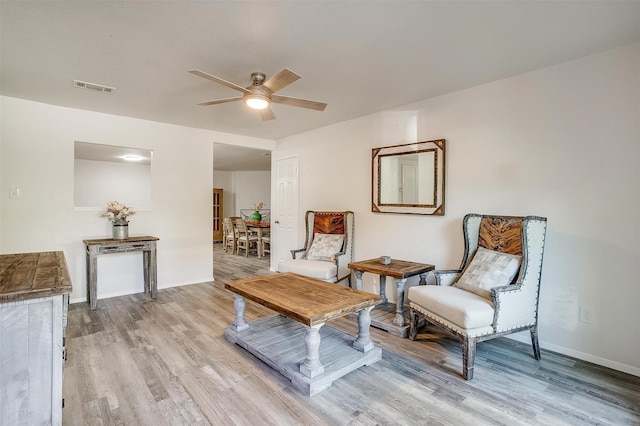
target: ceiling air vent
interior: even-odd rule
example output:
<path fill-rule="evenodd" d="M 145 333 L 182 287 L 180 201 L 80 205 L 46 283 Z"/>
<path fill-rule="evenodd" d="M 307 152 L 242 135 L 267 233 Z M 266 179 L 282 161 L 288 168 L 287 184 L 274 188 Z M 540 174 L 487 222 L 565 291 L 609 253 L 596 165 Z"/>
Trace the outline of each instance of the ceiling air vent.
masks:
<path fill-rule="evenodd" d="M 77 80 L 73 80 L 73 84 L 75 87 L 87 89 L 96 91 L 109 94 L 113 93 L 116 89 L 115 88 L 102 85 L 93 83 L 85 82 Z"/>

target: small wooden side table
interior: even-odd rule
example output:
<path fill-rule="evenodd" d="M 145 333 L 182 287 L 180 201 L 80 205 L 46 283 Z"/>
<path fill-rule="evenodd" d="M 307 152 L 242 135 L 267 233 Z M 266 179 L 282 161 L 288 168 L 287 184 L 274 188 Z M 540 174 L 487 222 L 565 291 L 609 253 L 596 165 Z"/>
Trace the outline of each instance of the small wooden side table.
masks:
<path fill-rule="evenodd" d="M 144 289 L 145 293 L 150 292 L 153 299 L 157 299 L 157 269 L 156 242 L 159 238 L 151 236 L 140 236 L 138 237 L 131 237 L 121 240 L 111 239 L 97 239 L 83 240 L 86 246 L 88 298 L 91 310 L 95 310 L 97 302 L 97 256 L 101 254 L 120 253 L 135 251 L 143 251 Z"/>
<path fill-rule="evenodd" d="M 363 285 L 362 276 L 364 272 L 379 274 L 380 278 L 380 295 L 382 299 L 382 304 L 373 309 L 371 316 L 371 325 L 384 330 L 400 337 L 407 337 L 409 326 L 406 319 L 408 315 L 408 306 L 404 308 L 404 287 L 408 278 L 416 275 L 420 277 L 419 285 L 425 285 L 427 273 L 435 269 L 434 265 L 394 259 L 387 265 L 382 264 L 379 258 L 353 262 L 347 265 L 356 275 L 356 289 L 361 290 Z M 397 304 L 388 303 L 386 295 L 386 277 L 393 277 L 397 285 Z"/>

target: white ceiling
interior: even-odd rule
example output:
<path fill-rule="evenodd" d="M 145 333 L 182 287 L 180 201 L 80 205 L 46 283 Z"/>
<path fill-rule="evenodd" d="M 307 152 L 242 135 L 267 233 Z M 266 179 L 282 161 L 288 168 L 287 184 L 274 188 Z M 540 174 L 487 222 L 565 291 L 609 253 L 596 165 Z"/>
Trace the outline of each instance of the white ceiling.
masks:
<path fill-rule="evenodd" d="M 555 64 L 640 40 L 640 1 L 313 1 L 295 2 L 273 1 L 51 1 L 0 1 L 0 93 L 7 96 L 82 109 L 263 138 L 276 139 Z M 277 94 L 328 102 L 328 107 L 322 112 L 276 104 L 272 107 L 277 119 L 265 122 L 239 102 L 203 107 L 198 102 L 240 95 L 235 91 L 187 72 L 196 68 L 243 86 L 249 86 L 251 72 L 264 72 L 268 78 L 286 66 L 303 77 Z M 72 87 L 73 79 L 115 87 L 115 93 L 110 95 Z"/>

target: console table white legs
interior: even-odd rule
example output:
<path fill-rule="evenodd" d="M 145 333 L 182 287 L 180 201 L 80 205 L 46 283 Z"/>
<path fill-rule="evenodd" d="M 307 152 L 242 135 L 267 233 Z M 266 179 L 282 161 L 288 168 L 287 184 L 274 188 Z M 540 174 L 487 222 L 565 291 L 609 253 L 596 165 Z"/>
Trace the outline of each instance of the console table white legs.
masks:
<path fill-rule="evenodd" d="M 120 253 L 136 251 L 143 251 L 143 259 L 144 289 L 145 293 L 150 292 L 152 300 L 157 298 L 157 262 L 156 245 L 157 237 L 145 236 L 140 237 L 130 237 L 122 240 L 108 239 L 83 240 L 86 245 L 86 256 L 88 299 L 91 310 L 95 310 L 97 303 L 97 256 L 101 254 Z"/>

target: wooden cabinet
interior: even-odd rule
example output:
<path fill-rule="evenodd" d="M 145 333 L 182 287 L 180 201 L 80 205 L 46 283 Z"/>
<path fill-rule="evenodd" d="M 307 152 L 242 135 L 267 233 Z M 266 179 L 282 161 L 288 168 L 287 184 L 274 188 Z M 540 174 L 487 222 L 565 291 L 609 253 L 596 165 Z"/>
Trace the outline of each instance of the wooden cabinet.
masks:
<path fill-rule="evenodd" d="M 64 362 L 66 358 L 64 343 L 64 334 L 67 318 L 67 307 L 71 285 L 63 252 L 44 252 L 0 256 L 0 384 L 0 425 L 62 425 L 62 386 Z"/>
<path fill-rule="evenodd" d="M 222 242 L 223 238 L 223 218 L 224 214 L 223 205 L 223 189 L 219 188 L 214 188 L 213 191 L 213 242 Z"/>

